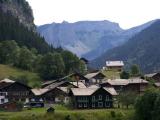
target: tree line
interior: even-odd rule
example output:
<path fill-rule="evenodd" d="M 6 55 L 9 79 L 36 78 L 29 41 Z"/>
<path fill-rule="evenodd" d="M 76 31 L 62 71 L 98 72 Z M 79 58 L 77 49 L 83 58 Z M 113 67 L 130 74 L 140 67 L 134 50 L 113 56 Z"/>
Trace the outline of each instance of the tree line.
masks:
<path fill-rule="evenodd" d="M 0 64 L 5 64 L 16 67 L 22 69 L 27 70 L 38 73 L 44 79 L 56 79 L 73 72 L 76 71 L 83 73 L 85 68 L 84 63 L 75 55 L 68 51 L 65 51 L 61 49 L 60 48 L 58 52 L 54 51 L 55 52 L 48 52 L 45 54 L 39 54 L 37 50 L 34 48 L 29 49 L 28 47 L 24 46 L 20 46 L 13 40 L 5 40 L 7 41 L 0 42 Z"/>

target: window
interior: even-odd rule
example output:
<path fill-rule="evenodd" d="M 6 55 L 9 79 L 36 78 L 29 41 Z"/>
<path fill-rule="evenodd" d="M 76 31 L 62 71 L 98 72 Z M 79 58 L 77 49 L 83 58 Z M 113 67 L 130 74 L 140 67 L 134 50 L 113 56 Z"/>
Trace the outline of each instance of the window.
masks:
<path fill-rule="evenodd" d="M 98 102 L 98 107 L 101 108 L 103 107 L 103 102 Z"/>
<path fill-rule="evenodd" d="M 87 103 L 84 103 L 84 107 L 87 107 Z"/>
<path fill-rule="evenodd" d="M 106 101 L 109 101 L 110 100 L 109 95 L 106 95 Z"/>
<path fill-rule="evenodd" d="M 105 107 L 108 107 L 106 108 L 110 107 L 110 103 L 109 102 L 105 102 Z"/>
<path fill-rule="evenodd" d="M 102 95 L 99 95 L 99 100 L 102 100 Z"/>
<path fill-rule="evenodd" d="M 6 101 L 3 99 L 1 99 L 1 103 L 4 103 Z"/>
<path fill-rule="evenodd" d="M 92 108 L 95 108 L 95 103 L 92 103 Z"/>
<path fill-rule="evenodd" d="M 95 101 L 95 96 L 92 96 L 92 101 Z"/>
<path fill-rule="evenodd" d="M 82 103 L 79 103 L 79 108 L 83 107 L 82 106 Z"/>

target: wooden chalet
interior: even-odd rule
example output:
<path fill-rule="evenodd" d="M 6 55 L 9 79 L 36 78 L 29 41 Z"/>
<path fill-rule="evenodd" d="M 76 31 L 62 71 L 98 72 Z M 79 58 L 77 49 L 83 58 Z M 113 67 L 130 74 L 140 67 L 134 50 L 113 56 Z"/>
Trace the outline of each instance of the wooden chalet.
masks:
<path fill-rule="evenodd" d="M 114 87 L 117 92 L 119 93 L 125 91 L 129 91 L 137 93 L 143 93 L 148 86 L 148 81 L 138 78 L 134 78 L 132 79 L 122 79 L 108 80 L 105 82 L 100 84 L 100 86 L 105 87 Z"/>
<path fill-rule="evenodd" d="M 88 79 L 84 76 L 77 72 L 73 73 L 64 77 L 57 80 L 54 80 L 48 81 L 42 84 L 42 88 L 44 88 L 52 84 L 56 84 L 62 81 L 75 82 L 77 82 L 77 86 L 78 84 L 78 82 L 83 82 L 86 86 L 89 84 L 89 79 Z"/>
<path fill-rule="evenodd" d="M 124 62 L 122 61 L 106 61 L 106 65 L 105 69 L 108 70 L 115 70 L 122 71 L 122 70 L 124 66 Z"/>
<path fill-rule="evenodd" d="M 1 80 L 0 83 L 0 92 L 2 93 L 6 93 L 6 98 L 7 98 L 9 102 L 14 101 L 23 101 L 23 102 L 28 100 L 32 95 L 31 88 L 25 85 L 15 81 L 8 79 L 3 79 L 5 80 Z"/>
<path fill-rule="evenodd" d="M 89 83 L 90 85 L 95 84 L 103 83 L 102 82 L 103 80 L 106 76 L 102 73 L 99 71 L 98 72 L 90 73 L 84 76 L 88 79 L 89 79 Z"/>
<path fill-rule="evenodd" d="M 84 82 L 68 82 L 68 80 L 63 80 L 65 81 L 58 81 L 54 82 L 43 88 L 39 89 L 32 89 L 33 94 L 34 92 L 35 97 L 31 99 L 33 100 L 30 101 L 34 102 L 32 101 L 43 101 L 49 103 L 57 103 L 62 102 L 67 103 L 69 99 L 68 98 L 68 93 L 70 88 L 78 88 L 78 87 L 82 88 L 86 88 L 86 86 L 82 83 Z"/>
<path fill-rule="evenodd" d="M 113 106 L 113 96 L 117 95 L 116 90 L 115 92 L 114 88 L 108 88 L 96 87 L 94 88 L 71 88 L 71 90 L 69 94 L 70 95 L 73 106 L 76 109 L 89 109 L 106 108 L 112 108 Z"/>

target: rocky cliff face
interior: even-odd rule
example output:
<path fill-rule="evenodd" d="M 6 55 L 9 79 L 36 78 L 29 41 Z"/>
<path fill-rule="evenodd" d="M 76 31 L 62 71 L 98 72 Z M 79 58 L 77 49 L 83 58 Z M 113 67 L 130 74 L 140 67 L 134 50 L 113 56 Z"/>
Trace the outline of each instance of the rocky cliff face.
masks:
<path fill-rule="evenodd" d="M 14 17 L 18 18 L 20 23 L 21 23 L 28 28 L 28 29 L 33 30 L 35 31 L 35 27 L 36 28 L 33 22 L 34 18 L 33 15 L 32 10 L 27 1 L 23 0 L 0 0 L 0 10 L 1 10 L 6 13 L 11 13 Z"/>

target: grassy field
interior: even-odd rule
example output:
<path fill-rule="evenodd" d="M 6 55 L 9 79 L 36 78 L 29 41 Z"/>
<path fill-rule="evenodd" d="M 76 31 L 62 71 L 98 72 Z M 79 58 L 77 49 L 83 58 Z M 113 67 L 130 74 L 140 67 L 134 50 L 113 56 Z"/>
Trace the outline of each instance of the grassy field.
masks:
<path fill-rule="evenodd" d="M 9 78 L 14 77 L 12 78 L 26 77 L 24 78 L 28 80 L 28 85 L 32 87 L 33 86 L 40 84 L 41 80 L 41 78 L 35 73 L 31 73 L 33 72 L 26 71 L 19 69 L 11 67 L 7 65 L 4 65 L 0 64 L 0 80 L 1 80 L 5 78 Z"/>
<path fill-rule="evenodd" d="M 58 105 L 54 107 L 56 112 L 48 114 L 46 112 L 46 108 L 37 108 L 30 110 L 25 110 L 21 112 L 0 112 L 0 120 L 66 120 L 70 120 L 68 119 L 67 118 L 68 115 L 70 119 L 71 120 L 130 120 L 132 119 L 134 110 L 132 109 L 104 109 L 86 110 L 70 110 L 62 106 Z"/>
<path fill-rule="evenodd" d="M 105 75 L 107 75 L 105 76 L 109 79 L 116 79 L 120 78 L 120 72 L 118 71 L 108 70 L 104 70 L 101 72 Z"/>

